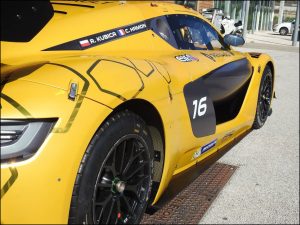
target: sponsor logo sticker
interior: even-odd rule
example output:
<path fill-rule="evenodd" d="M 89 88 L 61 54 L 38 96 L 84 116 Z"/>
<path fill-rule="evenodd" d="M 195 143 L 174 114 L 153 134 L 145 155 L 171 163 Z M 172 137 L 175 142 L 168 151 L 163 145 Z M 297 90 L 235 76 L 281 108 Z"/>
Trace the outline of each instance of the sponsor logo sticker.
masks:
<path fill-rule="evenodd" d="M 203 55 L 213 61 L 216 62 L 215 58 L 214 57 L 210 55 L 205 53 L 200 53 Z"/>
<path fill-rule="evenodd" d="M 199 61 L 199 59 L 191 55 L 184 54 L 186 55 L 180 55 L 175 57 L 178 61 L 185 62 Z"/>
<path fill-rule="evenodd" d="M 216 59 L 214 58 L 223 57 L 229 57 L 233 55 L 234 54 L 230 52 L 226 52 L 222 51 L 222 52 L 209 53 L 209 54 L 201 52 L 201 54 L 215 62 L 216 62 Z"/>
<path fill-rule="evenodd" d="M 201 148 L 201 154 L 202 154 L 215 146 L 217 142 L 217 139 L 213 141 L 206 145 Z"/>
<path fill-rule="evenodd" d="M 199 150 L 195 152 L 192 159 L 196 159 L 197 158 L 202 154 L 206 152 L 215 146 L 216 146 L 217 140 L 216 138 L 215 140 L 209 143 L 204 146 L 202 146 Z"/>

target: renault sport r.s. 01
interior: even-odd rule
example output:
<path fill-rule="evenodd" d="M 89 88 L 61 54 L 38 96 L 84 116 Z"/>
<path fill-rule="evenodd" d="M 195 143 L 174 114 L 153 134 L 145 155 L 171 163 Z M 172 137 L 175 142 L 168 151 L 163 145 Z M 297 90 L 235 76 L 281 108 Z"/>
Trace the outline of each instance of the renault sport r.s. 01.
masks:
<path fill-rule="evenodd" d="M 274 64 L 269 55 L 258 53 L 241 53 L 230 47 L 244 44 L 244 38 L 228 34 L 224 37 L 200 14 L 186 7 L 168 3 L 144 1 L 140 2 L 116 1 L 1 1 L 1 223 L 96 224 L 139 223 L 147 206 L 156 204 L 174 176 L 202 161 L 251 129 L 262 128 L 271 111 L 271 104 L 274 91 Z"/>

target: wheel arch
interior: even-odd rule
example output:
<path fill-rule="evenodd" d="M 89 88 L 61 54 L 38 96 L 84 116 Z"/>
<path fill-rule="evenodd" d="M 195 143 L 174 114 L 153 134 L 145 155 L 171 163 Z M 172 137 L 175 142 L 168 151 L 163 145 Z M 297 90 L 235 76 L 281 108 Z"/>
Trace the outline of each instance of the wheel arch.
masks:
<path fill-rule="evenodd" d="M 281 30 L 283 28 L 289 30 L 288 27 L 284 26 L 280 27 Z"/>
<path fill-rule="evenodd" d="M 121 111 L 128 110 L 136 114 L 142 118 L 145 122 L 150 130 L 151 136 L 153 142 L 154 150 L 154 175 L 151 194 L 149 203 L 152 203 L 158 191 L 162 176 L 165 158 L 165 134 L 164 130 L 163 121 L 158 111 L 154 105 L 147 101 L 142 99 L 133 99 L 123 103 L 115 108 L 112 113 L 113 114 Z"/>
<path fill-rule="evenodd" d="M 270 62 L 267 62 L 266 66 L 268 66 L 271 70 L 272 74 L 272 78 L 273 86 L 274 88 L 275 76 L 275 70 L 274 63 L 272 61 L 268 61 Z"/>
<path fill-rule="evenodd" d="M 287 35 L 290 31 L 291 30 L 287 27 L 286 26 L 282 26 L 281 28 L 280 26 L 279 32 L 280 34 L 280 30 L 284 29 L 287 30 Z"/>

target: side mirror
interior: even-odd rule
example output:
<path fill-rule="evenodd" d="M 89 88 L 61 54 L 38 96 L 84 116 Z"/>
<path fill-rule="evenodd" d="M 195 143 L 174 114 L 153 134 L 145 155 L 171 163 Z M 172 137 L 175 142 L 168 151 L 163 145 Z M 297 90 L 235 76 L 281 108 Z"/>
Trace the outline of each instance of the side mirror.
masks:
<path fill-rule="evenodd" d="M 245 44 L 245 41 L 243 37 L 238 35 L 228 34 L 224 36 L 224 41 L 227 45 L 234 46 L 241 46 Z"/>

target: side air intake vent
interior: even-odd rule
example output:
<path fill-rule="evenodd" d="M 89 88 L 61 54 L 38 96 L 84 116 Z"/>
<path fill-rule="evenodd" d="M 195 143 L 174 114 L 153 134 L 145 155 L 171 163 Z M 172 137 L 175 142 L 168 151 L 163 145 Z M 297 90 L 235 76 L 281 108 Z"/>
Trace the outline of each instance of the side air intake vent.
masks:
<path fill-rule="evenodd" d="M 26 129 L 28 127 L 27 123 L 22 122 L 18 121 L 12 121 L 14 120 L 8 121 L 2 120 L 1 123 L 1 127 L 5 125 L 6 129 L 1 129 L 0 142 L 1 140 L 1 147 L 3 146 L 12 144 L 18 140 L 22 134 Z"/>
<path fill-rule="evenodd" d="M 16 130 L 12 131 L 1 131 L 0 141 L 1 139 L 1 145 L 8 144 L 12 144 L 10 143 L 18 139 L 22 133 L 23 132 L 19 130 Z"/>
<path fill-rule="evenodd" d="M 251 52 L 249 53 L 252 58 L 259 58 L 261 54 L 262 53 Z"/>
<path fill-rule="evenodd" d="M 29 119 L 19 120 L 15 119 L 9 120 L 1 120 L 1 133 L 0 137 L 1 143 L 1 163 L 12 161 L 24 160 L 30 157 L 36 153 L 48 135 L 51 131 L 57 120 L 56 117 L 52 119 Z"/>

